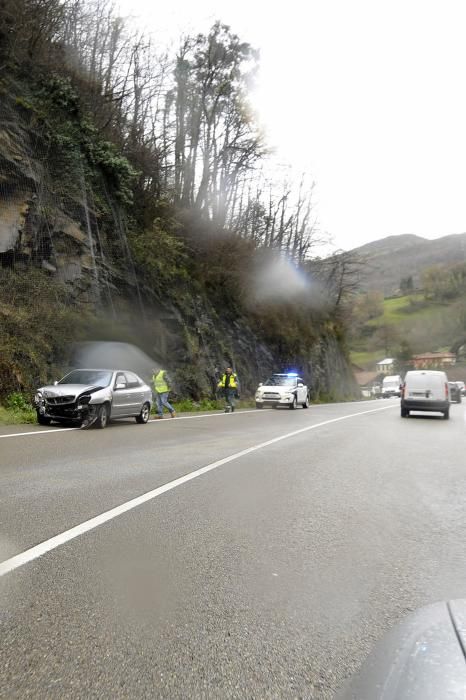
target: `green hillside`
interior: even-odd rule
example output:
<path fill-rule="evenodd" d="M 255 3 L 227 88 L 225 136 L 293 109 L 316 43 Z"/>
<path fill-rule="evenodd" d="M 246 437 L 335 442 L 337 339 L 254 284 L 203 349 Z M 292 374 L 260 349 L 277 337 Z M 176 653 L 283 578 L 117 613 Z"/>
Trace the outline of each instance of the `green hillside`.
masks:
<path fill-rule="evenodd" d="M 385 324 L 398 324 L 406 321 L 411 322 L 420 318 L 425 319 L 434 316 L 440 311 L 444 311 L 446 304 L 430 303 L 426 302 L 421 294 L 385 299 L 383 303 L 383 314 L 377 318 L 369 321 L 368 325 L 375 327 Z"/>
<path fill-rule="evenodd" d="M 350 346 L 352 362 L 365 369 L 374 369 L 376 362 L 386 356 L 398 357 L 402 346 L 407 347 L 414 353 L 431 352 L 441 350 L 452 350 L 457 351 L 466 338 L 465 313 L 465 301 L 463 296 L 449 300 L 441 301 L 426 298 L 422 292 L 408 295 L 378 300 L 378 310 L 377 301 L 373 299 L 373 310 L 365 307 L 365 299 L 356 300 L 353 312 Z"/>

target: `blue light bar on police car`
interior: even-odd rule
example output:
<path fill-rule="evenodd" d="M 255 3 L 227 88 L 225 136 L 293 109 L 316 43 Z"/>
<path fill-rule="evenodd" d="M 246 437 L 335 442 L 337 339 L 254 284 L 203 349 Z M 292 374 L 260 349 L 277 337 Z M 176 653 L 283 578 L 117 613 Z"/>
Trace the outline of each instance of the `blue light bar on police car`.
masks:
<path fill-rule="evenodd" d="M 297 377 L 298 375 L 299 374 L 294 372 L 291 372 L 287 373 L 287 376 L 292 377 Z"/>

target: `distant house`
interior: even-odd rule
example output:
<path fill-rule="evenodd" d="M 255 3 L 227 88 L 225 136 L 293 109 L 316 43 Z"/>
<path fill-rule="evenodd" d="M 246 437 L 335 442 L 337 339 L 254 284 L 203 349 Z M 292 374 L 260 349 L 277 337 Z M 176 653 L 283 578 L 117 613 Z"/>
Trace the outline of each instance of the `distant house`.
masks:
<path fill-rule="evenodd" d="M 389 375 L 389 374 L 393 373 L 394 369 L 394 362 L 395 362 L 394 358 L 386 358 L 376 364 L 377 372 L 378 373 Z"/>
<path fill-rule="evenodd" d="M 439 368 L 446 369 L 455 365 L 456 363 L 456 356 L 454 353 L 446 352 L 434 352 L 430 353 L 426 353 L 415 355 L 413 356 L 412 361 L 413 366 L 415 370 L 426 369 L 432 369 Z"/>

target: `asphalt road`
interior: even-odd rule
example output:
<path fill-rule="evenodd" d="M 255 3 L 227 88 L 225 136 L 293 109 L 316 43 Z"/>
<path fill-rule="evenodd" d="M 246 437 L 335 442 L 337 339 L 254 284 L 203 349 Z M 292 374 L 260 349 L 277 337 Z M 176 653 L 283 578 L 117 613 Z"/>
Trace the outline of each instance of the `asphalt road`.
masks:
<path fill-rule="evenodd" d="M 429 417 L 400 419 L 397 400 L 316 406 L 306 410 L 256 411 L 159 421 L 141 427 L 130 421 L 91 431 L 24 428 L 0 429 L 0 575 L 0 698 L 331 698 L 338 687 L 361 663 L 377 638 L 410 610 L 429 602 L 466 596 L 466 515 L 465 408 L 452 405 L 450 421 Z M 44 541 L 44 552 L 33 549 Z"/>

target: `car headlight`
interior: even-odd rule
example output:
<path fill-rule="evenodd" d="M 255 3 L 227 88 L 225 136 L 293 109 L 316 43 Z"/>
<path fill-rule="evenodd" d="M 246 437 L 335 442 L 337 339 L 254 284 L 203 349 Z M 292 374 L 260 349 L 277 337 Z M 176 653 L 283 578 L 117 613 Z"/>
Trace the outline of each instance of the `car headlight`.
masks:
<path fill-rule="evenodd" d="M 43 401 L 43 397 L 42 393 L 38 391 L 35 395 L 34 399 L 35 403 L 40 403 Z"/>

